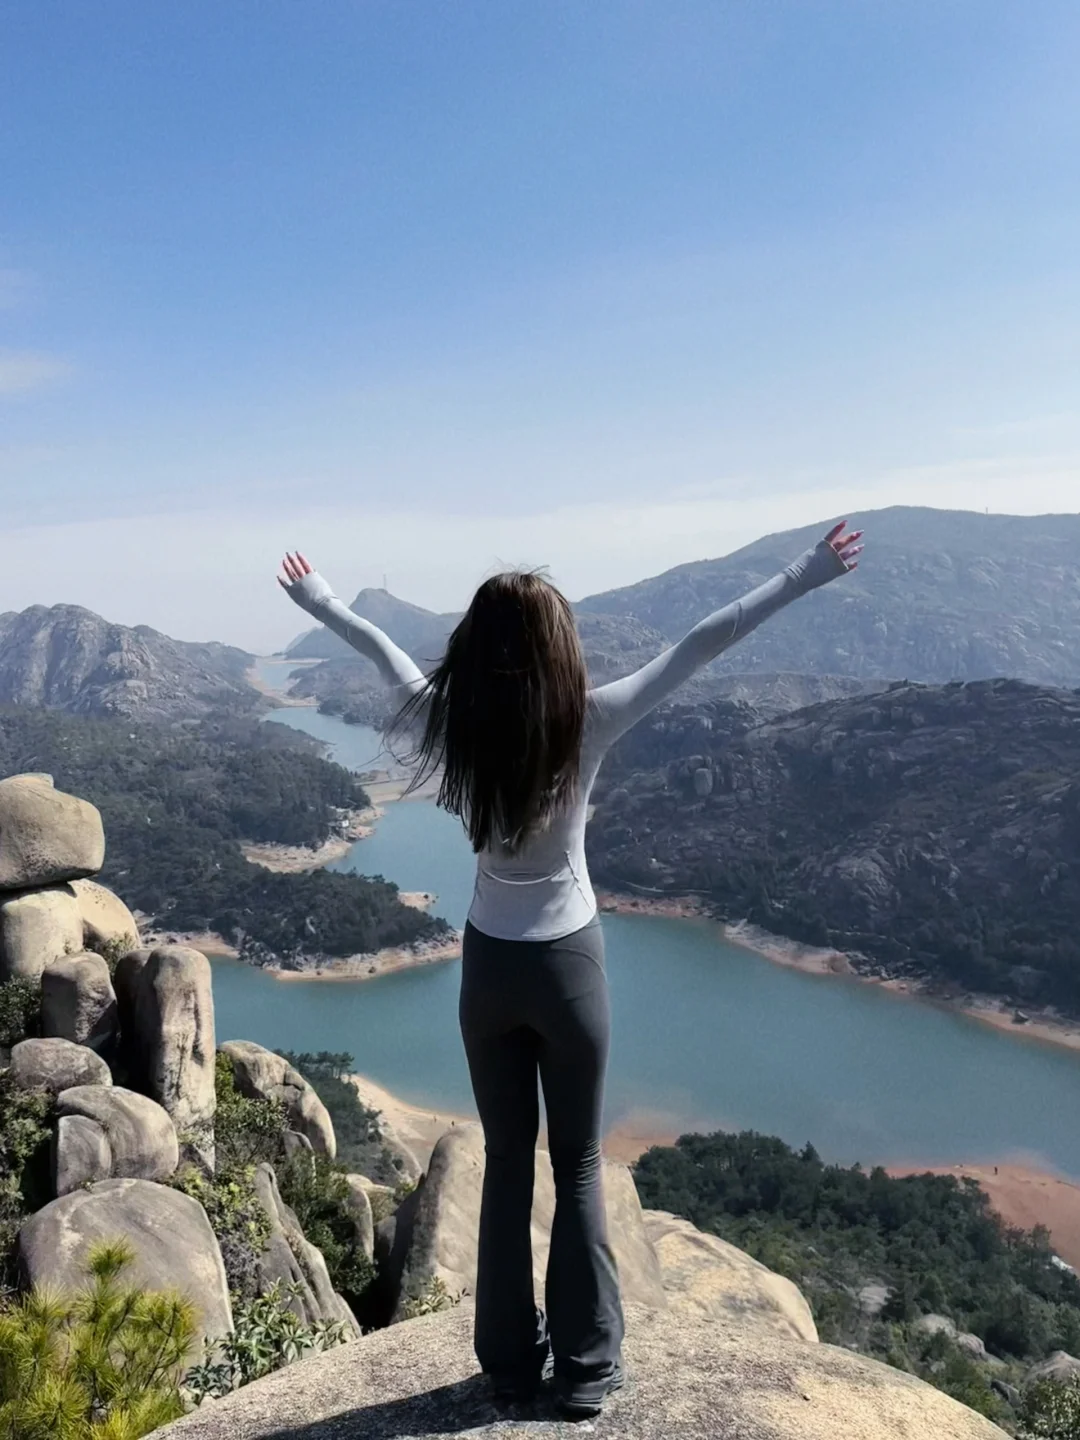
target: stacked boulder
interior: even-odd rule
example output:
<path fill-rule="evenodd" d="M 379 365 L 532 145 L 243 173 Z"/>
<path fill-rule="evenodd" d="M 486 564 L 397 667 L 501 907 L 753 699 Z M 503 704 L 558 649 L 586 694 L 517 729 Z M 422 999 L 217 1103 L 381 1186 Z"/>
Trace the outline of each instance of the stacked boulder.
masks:
<path fill-rule="evenodd" d="M 37 981 L 52 964 L 87 954 L 87 944 L 101 946 L 113 941 L 130 947 L 138 943 L 138 932 L 129 911 L 113 896 L 111 908 L 101 902 L 102 887 L 84 883 L 101 869 L 104 859 L 104 836 L 100 814 L 90 803 L 56 790 L 49 775 L 16 775 L 0 782 L 0 981 L 20 977 Z M 93 1035 L 99 1046 L 107 1043 L 103 1031 Z M 66 1035 L 81 1044 L 85 1036 Z"/>
<path fill-rule="evenodd" d="M 169 1183 L 183 1164 L 213 1175 L 216 1045 L 211 966 L 203 954 L 178 944 L 142 949 L 136 919 L 120 899 L 93 879 L 104 863 L 104 830 L 96 807 L 56 789 L 48 775 L 23 775 L 0 781 L 0 983 L 16 979 L 40 984 L 40 1036 L 20 1039 L 0 1061 L 16 1088 L 46 1092 L 53 1099 L 52 1200 L 22 1224 L 15 1255 L 25 1285 L 67 1289 L 81 1285 L 90 1248 L 101 1239 L 125 1237 L 134 1251 L 133 1281 L 150 1289 L 179 1289 L 196 1301 L 203 1343 L 232 1330 L 230 1296 L 221 1250 L 202 1204 Z M 272 1166 L 259 1166 L 255 1189 L 269 1215 L 271 1236 L 257 1266 L 261 1293 L 279 1281 L 293 1292 L 292 1306 L 305 1322 L 338 1321 L 349 1335 L 360 1330 L 346 1302 L 334 1292 L 322 1253 L 307 1241 L 295 1216 L 281 1200 Z M 241 1093 L 284 1101 L 292 1129 L 286 1140 L 332 1158 L 337 1147 L 330 1117 L 310 1085 L 280 1057 L 245 1041 L 226 1047 Z"/>

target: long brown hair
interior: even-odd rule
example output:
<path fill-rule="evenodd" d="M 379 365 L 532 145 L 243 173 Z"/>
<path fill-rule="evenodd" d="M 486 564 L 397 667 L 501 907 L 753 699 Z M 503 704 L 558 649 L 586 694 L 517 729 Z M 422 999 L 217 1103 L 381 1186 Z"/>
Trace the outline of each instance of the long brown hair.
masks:
<path fill-rule="evenodd" d="M 587 693 L 586 668 L 569 603 L 538 571 L 509 571 L 484 581 L 449 639 L 443 660 L 429 677 L 427 688 L 410 697 L 392 728 L 401 730 L 426 707 L 423 735 L 412 757 L 418 764 L 412 789 L 443 767 L 438 805 L 461 818 L 476 853 L 497 841 L 516 852 L 528 836 L 544 828 L 558 808 L 573 796 L 577 784 Z"/>

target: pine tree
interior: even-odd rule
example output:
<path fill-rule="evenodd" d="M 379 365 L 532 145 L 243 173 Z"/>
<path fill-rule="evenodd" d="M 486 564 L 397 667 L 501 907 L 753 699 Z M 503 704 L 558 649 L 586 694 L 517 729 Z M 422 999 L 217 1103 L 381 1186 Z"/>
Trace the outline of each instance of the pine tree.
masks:
<path fill-rule="evenodd" d="M 40 1288 L 0 1310 L 0 1440 L 136 1440 L 184 1413 L 178 1386 L 194 1345 L 196 1330 L 194 1306 L 176 1294 L 140 1290 L 123 1283 L 122 1274 L 134 1256 L 126 1241 L 113 1241 L 94 1246 L 87 1261 L 87 1284 L 78 1293 L 61 1295 Z"/>

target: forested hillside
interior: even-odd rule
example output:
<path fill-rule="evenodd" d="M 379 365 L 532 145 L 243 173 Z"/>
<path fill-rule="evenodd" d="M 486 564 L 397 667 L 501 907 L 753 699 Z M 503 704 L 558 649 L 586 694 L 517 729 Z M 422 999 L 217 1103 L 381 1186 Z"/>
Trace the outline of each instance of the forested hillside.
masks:
<path fill-rule="evenodd" d="M 935 687 L 899 684 L 878 695 L 832 701 L 757 725 L 745 710 L 719 703 L 659 712 L 623 740 L 600 776 L 588 845 L 593 874 L 605 883 L 665 892 L 702 891 L 730 918 L 751 920 L 779 934 L 856 953 L 856 966 L 868 972 L 906 975 L 1080 1011 L 1080 693 L 997 681 Z"/>
<path fill-rule="evenodd" d="M 1058 1349 L 1074 1354 L 1080 1344 L 1080 1280 L 1054 1262 L 1046 1232 L 1010 1230 L 993 1211 L 976 1182 L 929 1174 L 896 1179 L 879 1169 L 826 1165 L 810 1145 L 796 1152 L 777 1139 L 748 1133 L 684 1136 L 675 1147 L 653 1148 L 636 1163 L 635 1180 L 644 1206 L 672 1212 L 750 1252 L 765 1264 L 795 1281 L 810 1301 L 823 1342 L 850 1345 L 916 1373 L 1000 1421 L 1015 1417 L 990 1382 L 1019 1381 L 1029 1365 Z"/>
<path fill-rule="evenodd" d="M 0 775 L 29 771 L 50 772 L 59 787 L 92 801 L 102 812 L 108 847 L 102 880 L 164 929 L 218 932 L 263 960 L 364 953 L 437 935 L 446 927 L 399 901 L 396 885 L 334 873 L 276 874 L 245 861 L 237 843 L 240 839 L 316 846 L 326 839 L 340 813 L 366 805 L 366 793 L 347 769 L 321 759 L 313 743 L 282 726 L 229 719 L 178 729 L 15 709 L 0 710 Z"/>

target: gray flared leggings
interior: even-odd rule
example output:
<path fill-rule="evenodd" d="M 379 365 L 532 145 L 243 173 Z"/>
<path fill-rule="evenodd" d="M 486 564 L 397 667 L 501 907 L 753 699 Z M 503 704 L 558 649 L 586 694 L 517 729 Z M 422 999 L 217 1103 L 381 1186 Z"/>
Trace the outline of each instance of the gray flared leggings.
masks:
<path fill-rule="evenodd" d="M 467 924 L 464 936 L 460 1020 L 475 1098 L 485 1134 L 486 1162 L 480 1231 L 475 1328 L 476 1355 L 485 1373 L 528 1376 L 542 1364 L 549 1336 L 557 1373 L 573 1380 L 610 1376 L 619 1357 L 624 1327 L 616 1266 L 608 1239 L 602 1189 L 601 1156 L 603 1093 L 610 1034 L 610 1008 L 599 917 L 578 931 L 556 940 L 535 942 L 494 939 Z M 546 1279 L 547 1336 L 538 1320 L 534 1296 L 530 1227 L 539 1118 L 538 1080 L 543 1089 L 556 1194 L 556 1207 Z"/>

